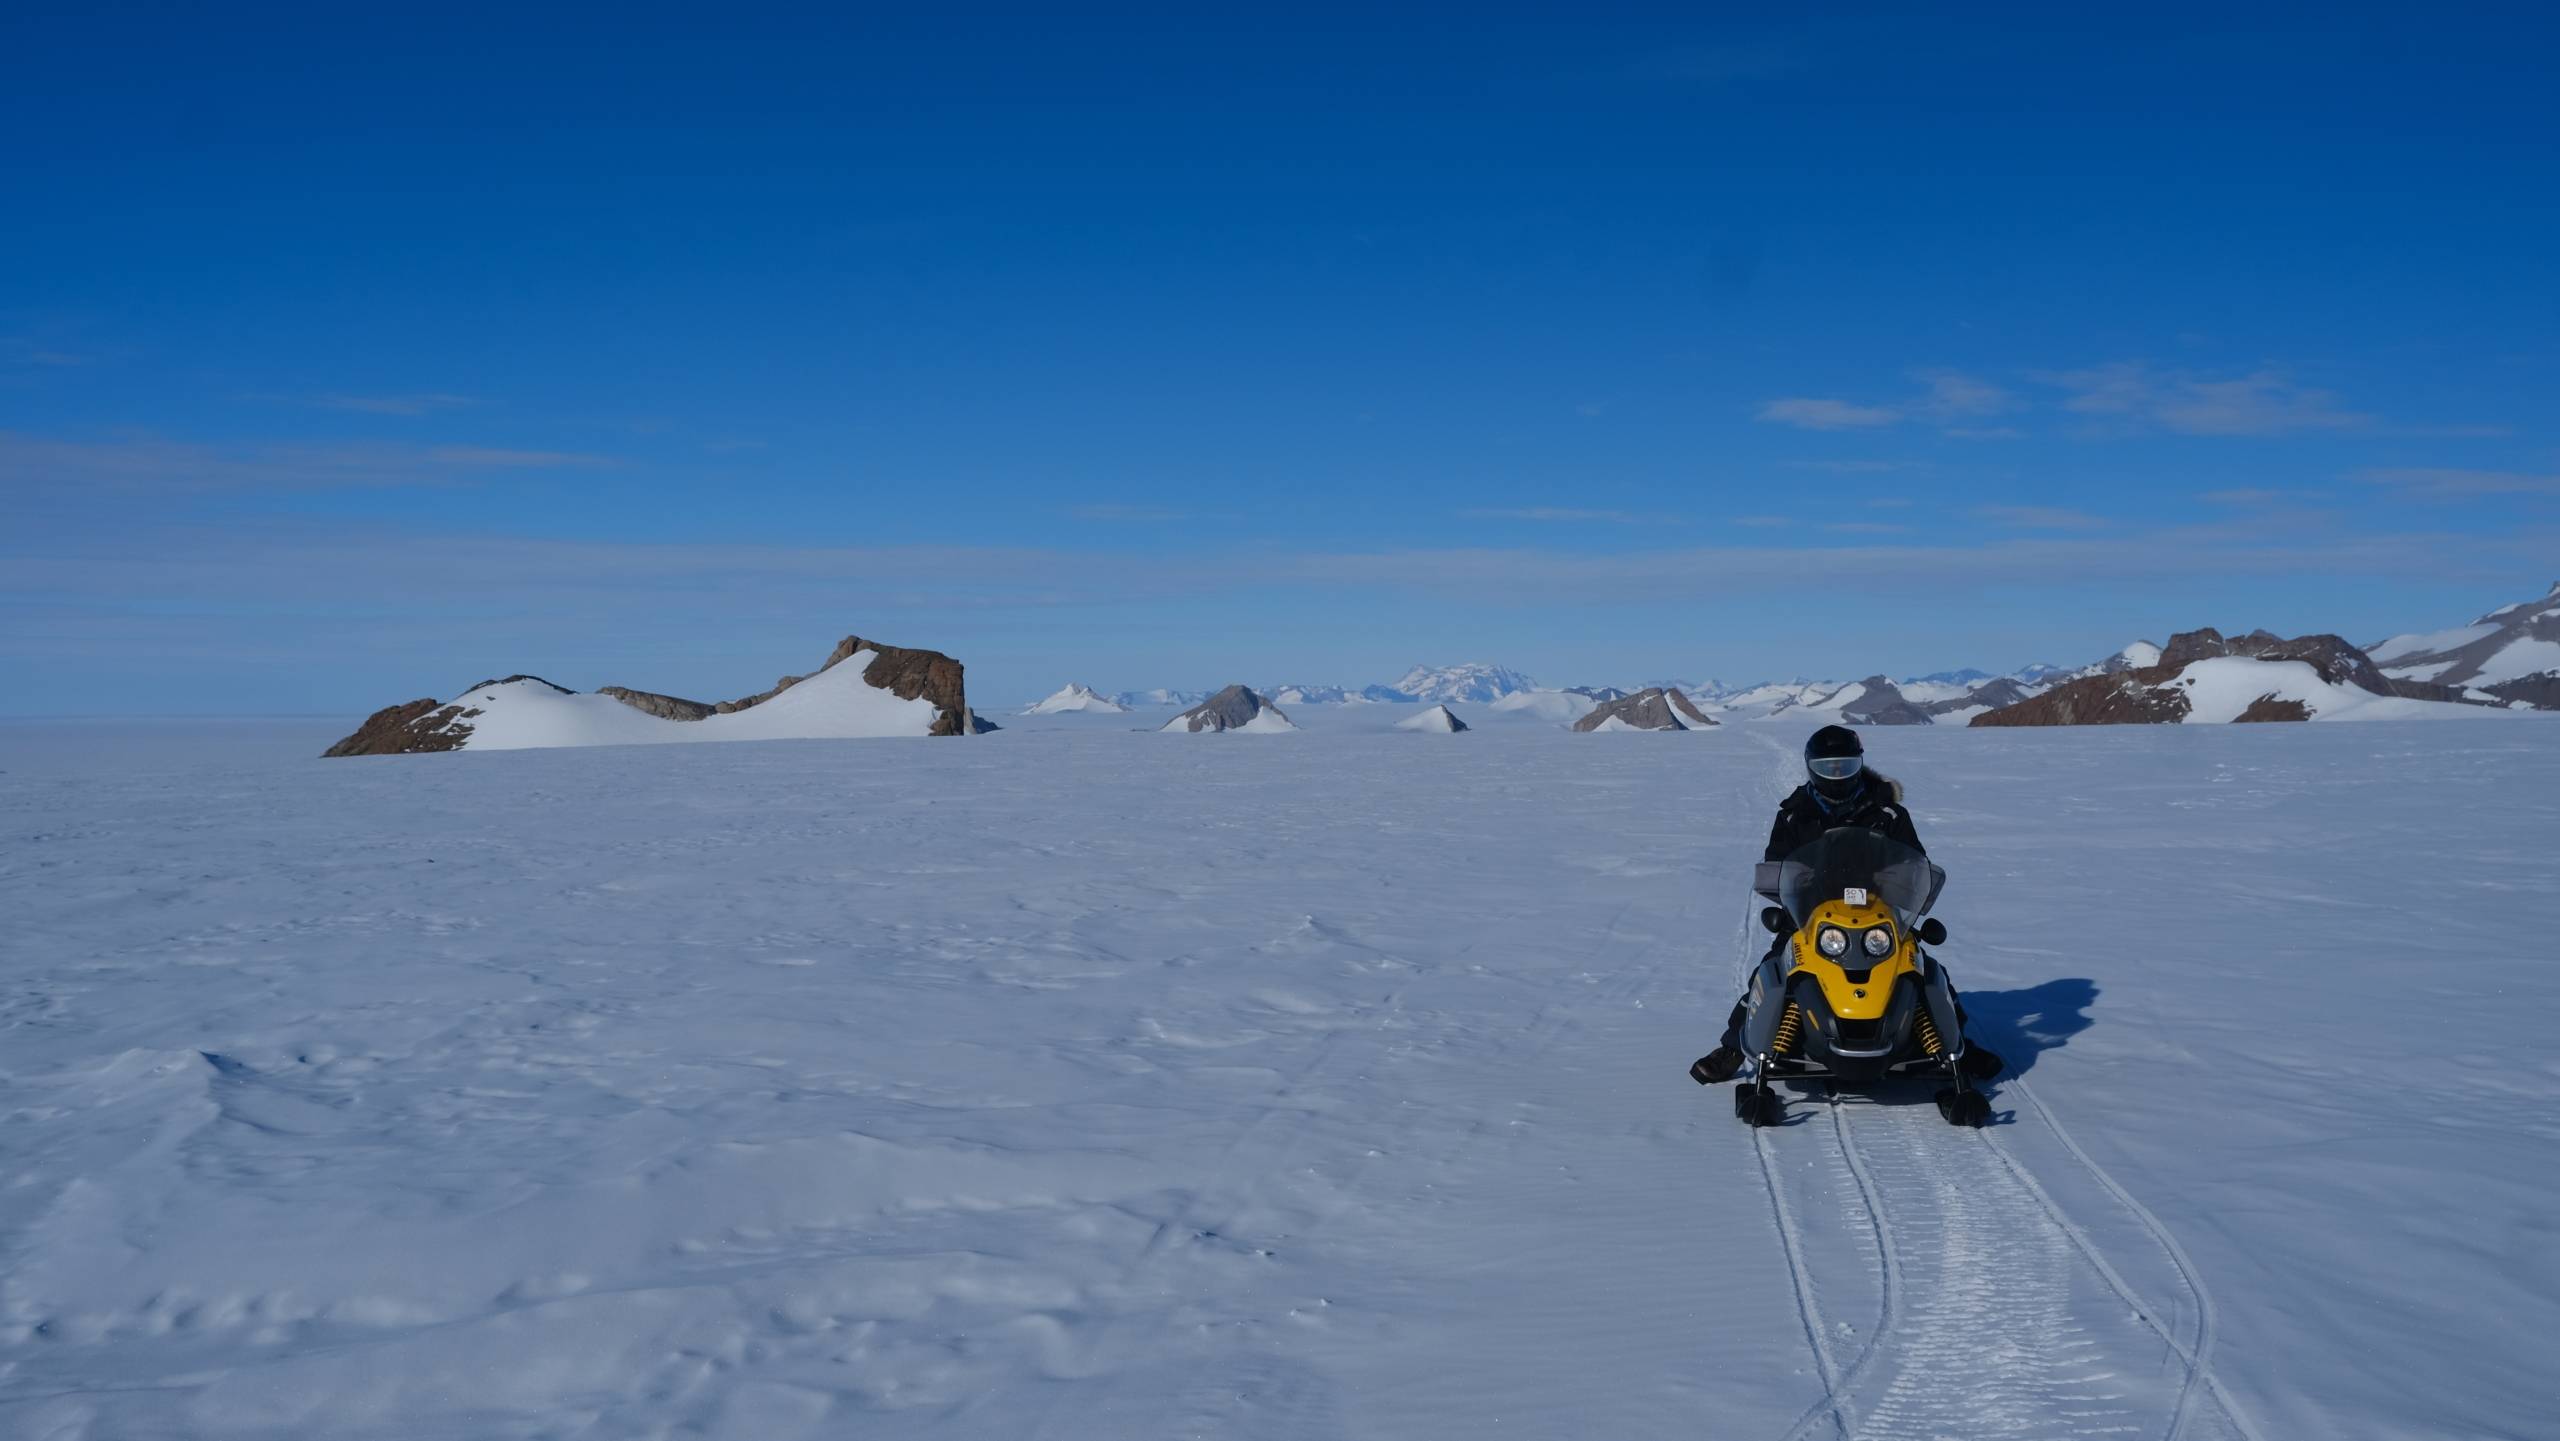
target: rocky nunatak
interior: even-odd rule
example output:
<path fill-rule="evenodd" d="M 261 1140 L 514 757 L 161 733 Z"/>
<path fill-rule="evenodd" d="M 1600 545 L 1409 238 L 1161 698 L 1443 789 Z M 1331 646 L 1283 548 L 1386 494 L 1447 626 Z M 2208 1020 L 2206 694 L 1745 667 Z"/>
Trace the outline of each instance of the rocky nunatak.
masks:
<path fill-rule="evenodd" d="M 963 663 L 941 652 L 889 645 L 848 635 L 811 675 L 822 673 L 864 650 L 874 653 L 863 672 L 863 683 L 906 700 L 929 700 L 937 710 L 929 736 L 965 735 L 995 728 L 975 716 L 966 702 Z M 324 752 L 325 757 L 368 756 L 440 752 L 464 748 L 472 733 L 473 709 L 426 698 L 383 708 L 367 718 L 357 730 Z M 710 703 L 619 686 L 601 686 L 594 692 L 661 719 L 686 723 L 749 709 L 784 692 L 810 676 L 785 676 L 768 690 L 739 699 Z M 483 681 L 462 693 L 466 696 L 491 685 L 523 681 L 539 683 L 566 694 L 575 693 L 537 677 L 518 675 L 499 681 Z"/>
<path fill-rule="evenodd" d="M 2172 685 L 2191 663 L 2221 657 L 2304 662 L 2329 685 L 2348 686 L 2385 696 L 2410 694 L 2412 690 L 2385 677 L 2363 651 L 2336 635 L 2318 634 L 2286 639 L 2261 629 L 2228 639 L 2212 627 L 2172 635 L 2157 664 L 2087 676 L 1972 718 L 1975 727 L 2176 723 L 2188 717 L 2191 703 L 2187 694 Z M 2242 722 L 2304 721 L 2311 717 L 2303 703 L 2270 695 L 2252 703 L 2233 719 Z"/>

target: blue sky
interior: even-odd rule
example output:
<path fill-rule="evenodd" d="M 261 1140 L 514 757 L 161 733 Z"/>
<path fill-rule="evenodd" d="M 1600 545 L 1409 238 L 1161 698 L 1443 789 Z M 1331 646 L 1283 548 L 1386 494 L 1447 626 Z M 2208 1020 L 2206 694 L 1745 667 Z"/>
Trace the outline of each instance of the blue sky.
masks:
<path fill-rule="evenodd" d="M 2266 15 L 2032 7 L 1927 21 L 1897 8 L 1584 6 L 1263 13 L 860 6 L 789 11 L 438 7 L 432 14 L 11 7 L 1 20 L 0 713 L 362 710 L 512 670 L 718 696 L 758 689 L 852 631 L 959 654 L 991 707 L 1055 688 L 1389 679 L 1414 661 L 1495 660 L 1559 684 L 2071 663 L 2196 624 L 2378 635 L 2458 623 L 2560 577 L 2560 107 L 2547 80 L 2556 22 L 2525 9 Z"/>

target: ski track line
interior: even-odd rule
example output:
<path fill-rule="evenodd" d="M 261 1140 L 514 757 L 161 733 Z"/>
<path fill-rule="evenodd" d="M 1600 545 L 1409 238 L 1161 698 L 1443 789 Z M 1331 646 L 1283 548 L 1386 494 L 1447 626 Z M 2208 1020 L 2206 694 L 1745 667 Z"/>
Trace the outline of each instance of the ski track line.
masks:
<path fill-rule="evenodd" d="M 2200 1385 L 2210 1385 L 2248 1441 L 2264 1441 L 2230 1409 L 2207 1369 L 2214 1324 L 2213 1306 L 2191 1264 L 2163 1225 L 2091 1161 L 2023 1082 L 2013 1082 L 2070 1153 L 2131 1210 L 2169 1254 L 2198 1305 L 2198 1337 L 2192 1348 L 2180 1342 L 2016 1159 L 1986 1131 L 1981 1137 L 2018 1189 L 2007 1199 L 1992 1194 L 1964 1170 L 1919 1107 L 1899 1107 L 1887 1126 L 1888 1139 L 1904 1148 L 1894 1162 L 1916 1185 L 1901 1204 L 1891 1206 L 1837 1096 L 1829 1102 L 1838 1153 L 1858 1187 L 1878 1249 L 1880 1315 L 1857 1356 L 1841 1368 L 1823 1329 L 1802 1234 L 1785 1200 L 1771 1141 L 1756 1127 L 1753 1140 L 1799 1306 L 1826 1392 L 1785 1434 L 1783 1441 L 1800 1441 L 1829 1419 L 1844 1439 L 1872 1428 L 1891 1435 L 1984 1435 L 1996 1424 L 2019 1434 L 2060 1419 L 2073 1435 L 2120 1434 L 2135 1429 L 2118 1395 L 2094 1390 L 2111 1379 L 2098 1341 L 2069 1320 L 2069 1253 L 2076 1249 L 2106 1286 L 2186 1367 L 2165 1441 L 2180 1441 L 2190 1423 Z M 1938 1284 L 1919 1301 L 1925 1325 L 1909 1337 L 1911 1288 L 1888 1216 L 1898 1209 L 1925 1215 L 1932 1207 L 1941 1215 Z M 1977 1386 L 1949 1385 L 1944 1378 L 1986 1355 L 2005 1362 Z M 1886 1355 L 1900 1362 L 1873 1405 L 1860 1407 L 1857 1395 Z M 1739 929 L 1745 977 L 1751 964 L 1755 904 Z M 1777 744 L 1755 734 L 1751 739 L 1784 756 Z"/>
<path fill-rule="evenodd" d="M 1828 1416 L 1844 1439 L 1853 1430 L 1846 1402 L 1847 1389 L 1871 1365 L 1890 1326 L 1897 1295 L 1897 1267 L 1884 1216 L 1865 1170 L 1850 1156 L 1835 1103 L 1833 1118 L 1840 1159 L 1856 1181 L 1878 1246 L 1882 1281 L 1878 1316 L 1845 1374 L 1840 1369 L 1822 1320 L 1802 1235 L 1786 1204 L 1771 1141 L 1765 1128 L 1751 1127 L 1755 1154 L 1770 1200 L 1801 1321 L 1814 1354 L 1823 1393 L 1786 1432 L 1784 1441 L 1799 1441 Z M 1761 900 L 1749 895 L 1737 928 L 1737 991 L 1746 988 L 1757 963 L 1756 935 Z M 1763 735 L 1745 731 L 1746 738 L 1770 751 L 1778 766 L 1767 789 L 1782 797 L 1793 774 L 1787 750 Z"/>
<path fill-rule="evenodd" d="M 1881 1388 L 1860 1410 L 1858 1434 L 1890 1437 L 2037 1438 L 2119 1436 L 2143 1430 L 2114 1381 L 2108 1358 L 2123 1353 L 2125 1338 L 2107 1338 L 2108 1315 L 2073 1305 L 2074 1251 L 2068 1238 L 2022 1189 L 1998 1185 L 2002 1172 L 1986 1172 L 1929 1105 L 1842 1100 L 1842 1141 L 1874 1180 L 1883 1215 L 1897 1217 L 1906 1233 L 1929 1236 L 1931 1244 L 1909 1255 L 1896 1248 L 1892 1330 L 1877 1342 Z M 1873 1106 L 1878 1120 L 1852 1128 L 1845 1113 L 1851 1106 Z M 2155 1338 L 2134 1329 L 2145 1351 Z M 1857 1405 L 1854 1387 L 1843 1406 Z"/>
<path fill-rule="evenodd" d="M 2160 1218 L 2092 1159 L 2021 1076 L 2002 1088 L 2015 1091 L 2034 1111 L 2046 1128 L 2089 1175 L 2130 1212 L 2168 1256 L 2197 1306 L 2197 1329 L 2192 1348 L 2181 1346 L 2176 1336 L 2145 1307 L 2100 1256 L 2080 1228 L 2067 1221 L 2049 1195 L 1987 1130 L 1983 1137 L 2006 1166 L 2025 1183 L 2130 1306 L 2188 1362 L 2189 1373 L 2166 1441 L 2179 1441 L 2190 1423 L 2200 1391 L 2209 1390 L 2230 1422 L 2248 1441 L 2265 1441 L 2261 1433 L 2246 1418 L 2213 1373 L 2211 1364 L 2218 1328 L 2218 1309 L 2193 1261 Z"/>
<path fill-rule="evenodd" d="M 1762 1128 L 1753 1128 L 1753 1137 L 1801 1322 L 1814 1356 L 1823 1394 L 1787 1434 L 1790 1441 L 1803 1435 L 1806 1427 L 1826 1414 L 1836 1414 L 1836 1400 L 1842 1387 L 1812 1292 L 1801 1236 L 1788 1210 L 1776 1180 L 1774 1164 L 1769 1153 L 1769 1143 Z M 1872 1350 L 1874 1333 L 1871 1329 L 1868 1349 Z M 1862 1365 L 1867 1357 L 1863 1352 L 1857 1361 Z"/>

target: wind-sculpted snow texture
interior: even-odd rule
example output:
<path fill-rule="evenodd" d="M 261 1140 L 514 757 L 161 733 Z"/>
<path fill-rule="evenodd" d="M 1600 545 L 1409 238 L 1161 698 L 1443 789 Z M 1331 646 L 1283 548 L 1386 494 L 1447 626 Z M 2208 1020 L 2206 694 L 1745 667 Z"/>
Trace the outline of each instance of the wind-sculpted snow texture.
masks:
<path fill-rule="evenodd" d="M 2528 932 L 2560 902 L 2560 721 L 2509 724 L 1895 731 L 1870 738 L 1952 876 L 1939 912 L 1977 1033 L 2016 1061 L 1986 1132 L 1946 1128 L 1922 1095 L 1789 1100 L 1790 1124 L 1754 1134 L 1686 1077 L 1761 944 L 1746 881 L 1802 737 L 1785 727 L 1723 727 L 1678 745 L 1605 745 L 1541 725 L 1489 727 L 1455 745 L 1313 723 L 1285 744 L 1186 744 L 1061 718 L 946 748 L 789 741 L 517 751 L 344 766 L 167 730 L 0 728 L 0 1436 L 789 1438 L 2183 1437 L 2201 1441 L 2548 1435 L 2560 1257 L 2547 1243 L 2560 1095 L 2538 1020 L 2560 1006 L 2560 972 Z"/>

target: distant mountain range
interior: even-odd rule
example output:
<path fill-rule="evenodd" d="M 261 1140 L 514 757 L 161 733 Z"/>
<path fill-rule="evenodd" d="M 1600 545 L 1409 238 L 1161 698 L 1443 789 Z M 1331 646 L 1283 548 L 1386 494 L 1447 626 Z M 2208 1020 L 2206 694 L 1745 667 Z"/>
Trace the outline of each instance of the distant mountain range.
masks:
<path fill-rule="evenodd" d="M 1393 683 L 1360 687 L 1299 682 L 1255 691 L 1270 705 L 1475 705 L 1496 712 L 1573 726 L 1636 694 L 1679 695 L 1714 722 L 1800 717 L 1858 725 L 2082 723 L 2055 717 L 2089 715 L 2146 720 L 2165 710 L 2187 719 L 2219 714 L 2222 707 L 2160 698 L 2098 705 L 2091 699 L 2165 687 L 2190 693 L 2199 682 L 2178 679 L 2200 661 L 2226 662 L 2207 671 L 2215 686 L 2266 687 L 2242 699 L 2233 716 L 2266 698 L 2256 718 L 2404 712 L 2375 702 L 2560 710 L 2560 584 L 2538 600 L 2501 607 L 2462 627 L 2393 637 L 2362 649 L 2330 635 L 2289 640 L 2258 630 L 2231 639 L 2210 628 L 2178 634 L 2166 645 L 2136 640 L 2107 657 L 2075 668 L 2039 663 L 2001 674 L 1967 667 L 1895 679 L 1879 674 L 1855 680 L 1804 679 L 1733 686 L 1713 679 L 1661 681 L 1642 686 L 1542 686 L 1523 672 L 1484 662 L 1413 667 Z M 1132 709 L 1194 706 L 1210 697 L 1206 691 L 1160 690 L 1122 693 L 1108 701 L 1082 686 L 1070 686 L 1026 713 L 1109 707 Z M 2067 690 L 2071 697 L 2020 711 L 2030 701 Z M 2278 675 L 2255 666 L 2309 666 Z"/>
<path fill-rule="evenodd" d="M 1727 722 L 1777 718 L 1858 725 L 2052 725 L 2480 717 L 2501 710 L 2560 710 L 2560 584 L 2536 599 L 2495 608 L 2465 626 L 2395 636 L 2362 648 L 2330 633 L 2285 638 L 2260 629 L 2229 636 L 2209 626 L 2172 635 L 2165 645 L 2139 640 L 2076 670 L 2039 664 L 2000 676 L 1964 668 L 1895 680 L 1881 674 L 1847 682 L 1795 680 L 1736 688 L 1710 681 L 1628 689 L 1606 686 L 1542 687 L 1523 673 L 1487 663 L 1414 667 L 1392 685 L 1320 685 L 1127 692 L 1110 697 L 1074 683 L 1024 708 L 1032 716 L 1188 707 L 1158 729 L 1280 731 L 1296 729 L 1282 707 L 1387 703 L 1438 708 L 1456 730 L 1466 726 L 1448 705 L 1587 731 L 1710 728 Z M 996 729 L 969 708 L 957 658 L 846 636 L 817 670 L 734 700 L 710 702 L 613 685 L 585 694 L 527 674 L 480 682 L 450 700 L 423 698 L 380 709 L 326 754 L 364 756 L 459 750 L 728 740 L 973 735 Z"/>

